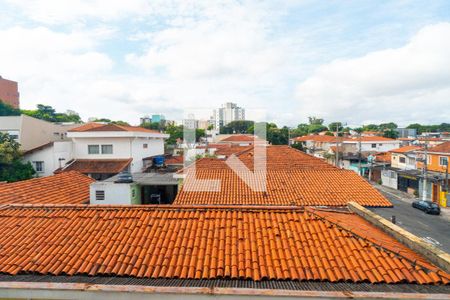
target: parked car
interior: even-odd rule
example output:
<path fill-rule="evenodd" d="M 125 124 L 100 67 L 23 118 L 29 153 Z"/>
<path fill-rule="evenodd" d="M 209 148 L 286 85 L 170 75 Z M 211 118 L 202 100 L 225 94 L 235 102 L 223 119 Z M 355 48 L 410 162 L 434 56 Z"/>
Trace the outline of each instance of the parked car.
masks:
<path fill-rule="evenodd" d="M 439 215 L 440 213 L 440 207 L 435 203 L 430 201 L 418 200 L 420 201 L 415 201 L 412 203 L 412 207 L 419 209 L 423 211 L 428 214 Z"/>

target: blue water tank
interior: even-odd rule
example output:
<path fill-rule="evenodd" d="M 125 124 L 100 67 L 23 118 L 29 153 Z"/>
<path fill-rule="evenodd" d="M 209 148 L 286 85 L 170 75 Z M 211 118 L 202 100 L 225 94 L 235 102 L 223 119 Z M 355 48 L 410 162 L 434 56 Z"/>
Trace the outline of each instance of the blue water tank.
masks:
<path fill-rule="evenodd" d="M 160 167 L 162 167 L 164 164 L 165 159 L 164 156 L 157 156 L 153 158 L 153 162 L 155 166 Z"/>

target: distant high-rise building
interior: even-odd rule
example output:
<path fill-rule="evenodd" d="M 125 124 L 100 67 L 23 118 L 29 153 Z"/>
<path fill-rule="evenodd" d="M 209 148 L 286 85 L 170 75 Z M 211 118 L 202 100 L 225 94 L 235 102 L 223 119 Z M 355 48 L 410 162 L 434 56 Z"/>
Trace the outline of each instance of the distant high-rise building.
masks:
<path fill-rule="evenodd" d="M 152 123 L 160 123 L 165 120 L 165 116 L 161 114 L 153 114 L 151 118 Z"/>
<path fill-rule="evenodd" d="M 0 100 L 5 103 L 13 107 L 14 108 L 18 109 L 20 105 L 19 103 L 19 99 L 18 84 L 17 82 L 5 79 L 0 76 Z"/>
<path fill-rule="evenodd" d="M 240 107 L 238 107 L 236 103 L 226 102 L 228 103 L 223 104 L 222 107 L 218 108 L 213 111 L 213 117 L 215 121 L 215 127 L 217 130 L 233 121 L 241 120 L 245 120 L 245 109 Z"/>

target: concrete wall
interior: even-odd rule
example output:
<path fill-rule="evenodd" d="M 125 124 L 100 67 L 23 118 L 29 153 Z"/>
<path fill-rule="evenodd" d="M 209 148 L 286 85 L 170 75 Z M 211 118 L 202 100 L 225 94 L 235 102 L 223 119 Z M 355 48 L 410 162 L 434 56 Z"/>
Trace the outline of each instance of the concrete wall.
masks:
<path fill-rule="evenodd" d="M 35 167 L 35 162 L 40 161 L 44 162 L 44 171 L 36 173 L 39 176 L 48 176 L 53 175 L 53 172 L 60 167 L 65 165 L 68 161 L 72 159 L 72 141 L 62 141 L 60 142 L 54 142 L 53 145 L 47 146 L 43 148 L 29 153 L 24 155 L 23 161 L 32 163 L 33 167 Z M 59 159 L 65 159 L 61 162 L 61 166 Z"/>
<path fill-rule="evenodd" d="M 386 152 L 400 147 L 400 141 L 384 142 L 377 142 L 373 141 L 375 142 L 361 142 L 361 152 Z M 355 142 L 351 141 L 353 142 L 345 142 L 343 143 L 344 147 L 344 152 L 357 153 L 359 150 L 359 144 L 356 140 Z M 372 148 L 372 144 L 375 144 L 375 148 Z"/>
<path fill-rule="evenodd" d="M 18 131 L 19 136 L 18 141 L 21 145 L 21 150 L 26 151 L 41 146 L 49 142 L 60 140 L 65 137 L 67 131 L 78 125 L 62 125 L 44 121 L 24 115 L 19 116 L 5 117 L 0 117 L 0 132 Z"/>
<path fill-rule="evenodd" d="M 415 158 L 411 157 L 408 157 L 407 155 L 399 153 L 392 153 L 391 160 L 391 166 L 394 168 L 398 168 L 404 170 L 411 170 L 416 169 L 416 162 Z M 402 158 L 406 159 L 404 163 L 401 162 L 401 158 Z"/>
<path fill-rule="evenodd" d="M 140 172 L 144 166 L 142 159 L 146 157 L 164 154 L 164 140 L 161 138 L 149 138 L 127 137 L 109 137 L 105 138 L 97 137 L 92 137 L 90 138 L 73 138 L 74 143 L 73 147 L 74 151 L 74 158 L 79 159 L 122 159 L 133 158 L 130 168 L 130 172 Z M 101 145 L 113 145 L 113 154 L 101 154 Z M 88 154 L 88 145 L 99 145 L 100 149 L 100 154 Z M 147 144 L 147 148 L 144 148 L 144 144 Z"/>
<path fill-rule="evenodd" d="M 95 182 L 90 185 L 90 204 L 95 204 L 99 205 L 104 204 L 119 205 L 123 205 L 138 204 L 136 203 L 132 203 L 132 190 L 136 184 L 131 183 L 127 183 L 117 184 L 113 182 Z M 96 198 L 96 190 L 100 190 L 105 192 L 105 200 L 97 201 Z M 136 201 L 136 195 L 133 200 Z"/>
<path fill-rule="evenodd" d="M 383 170 L 382 169 L 381 174 L 382 185 L 395 189 L 397 189 L 398 185 L 398 173 L 392 170 Z"/>

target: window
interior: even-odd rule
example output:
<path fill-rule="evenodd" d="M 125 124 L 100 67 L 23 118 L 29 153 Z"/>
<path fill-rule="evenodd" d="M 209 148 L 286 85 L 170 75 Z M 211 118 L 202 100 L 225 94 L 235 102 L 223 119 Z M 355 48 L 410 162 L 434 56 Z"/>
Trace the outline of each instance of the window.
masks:
<path fill-rule="evenodd" d="M 101 201 L 105 200 L 105 191 L 103 190 L 96 190 L 95 193 L 95 197 L 97 201 Z"/>
<path fill-rule="evenodd" d="M 88 154 L 99 154 L 99 145 L 88 145 Z"/>
<path fill-rule="evenodd" d="M 43 171 L 44 173 L 44 162 L 42 161 L 35 161 L 34 163 L 33 161 L 36 172 L 42 173 Z"/>
<path fill-rule="evenodd" d="M 144 149 L 147 149 L 148 148 L 148 144 L 146 143 L 144 143 L 143 146 Z"/>
<path fill-rule="evenodd" d="M 382 145 L 382 144 L 378 144 L 380 148 Z"/>
<path fill-rule="evenodd" d="M 446 166 L 448 163 L 448 157 L 444 156 L 440 156 L 439 159 L 439 165 L 442 166 Z"/>
<path fill-rule="evenodd" d="M 371 144 L 372 149 L 373 148 L 376 148 L 376 144 Z"/>
<path fill-rule="evenodd" d="M 432 161 L 432 159 L 430 155 L 427 155 L 427 164 L 430 165 Z"/>
<path fill-rule="evenodd" d="M 103 145 L 101 146 L 102 154 L 113 154 L 113 145 Z"/>
<path fill-rule="evenodd" d="M 400 157 L 399 160 L 400 163 L 406 163 L 406 161 L 405 157 Z"/>

